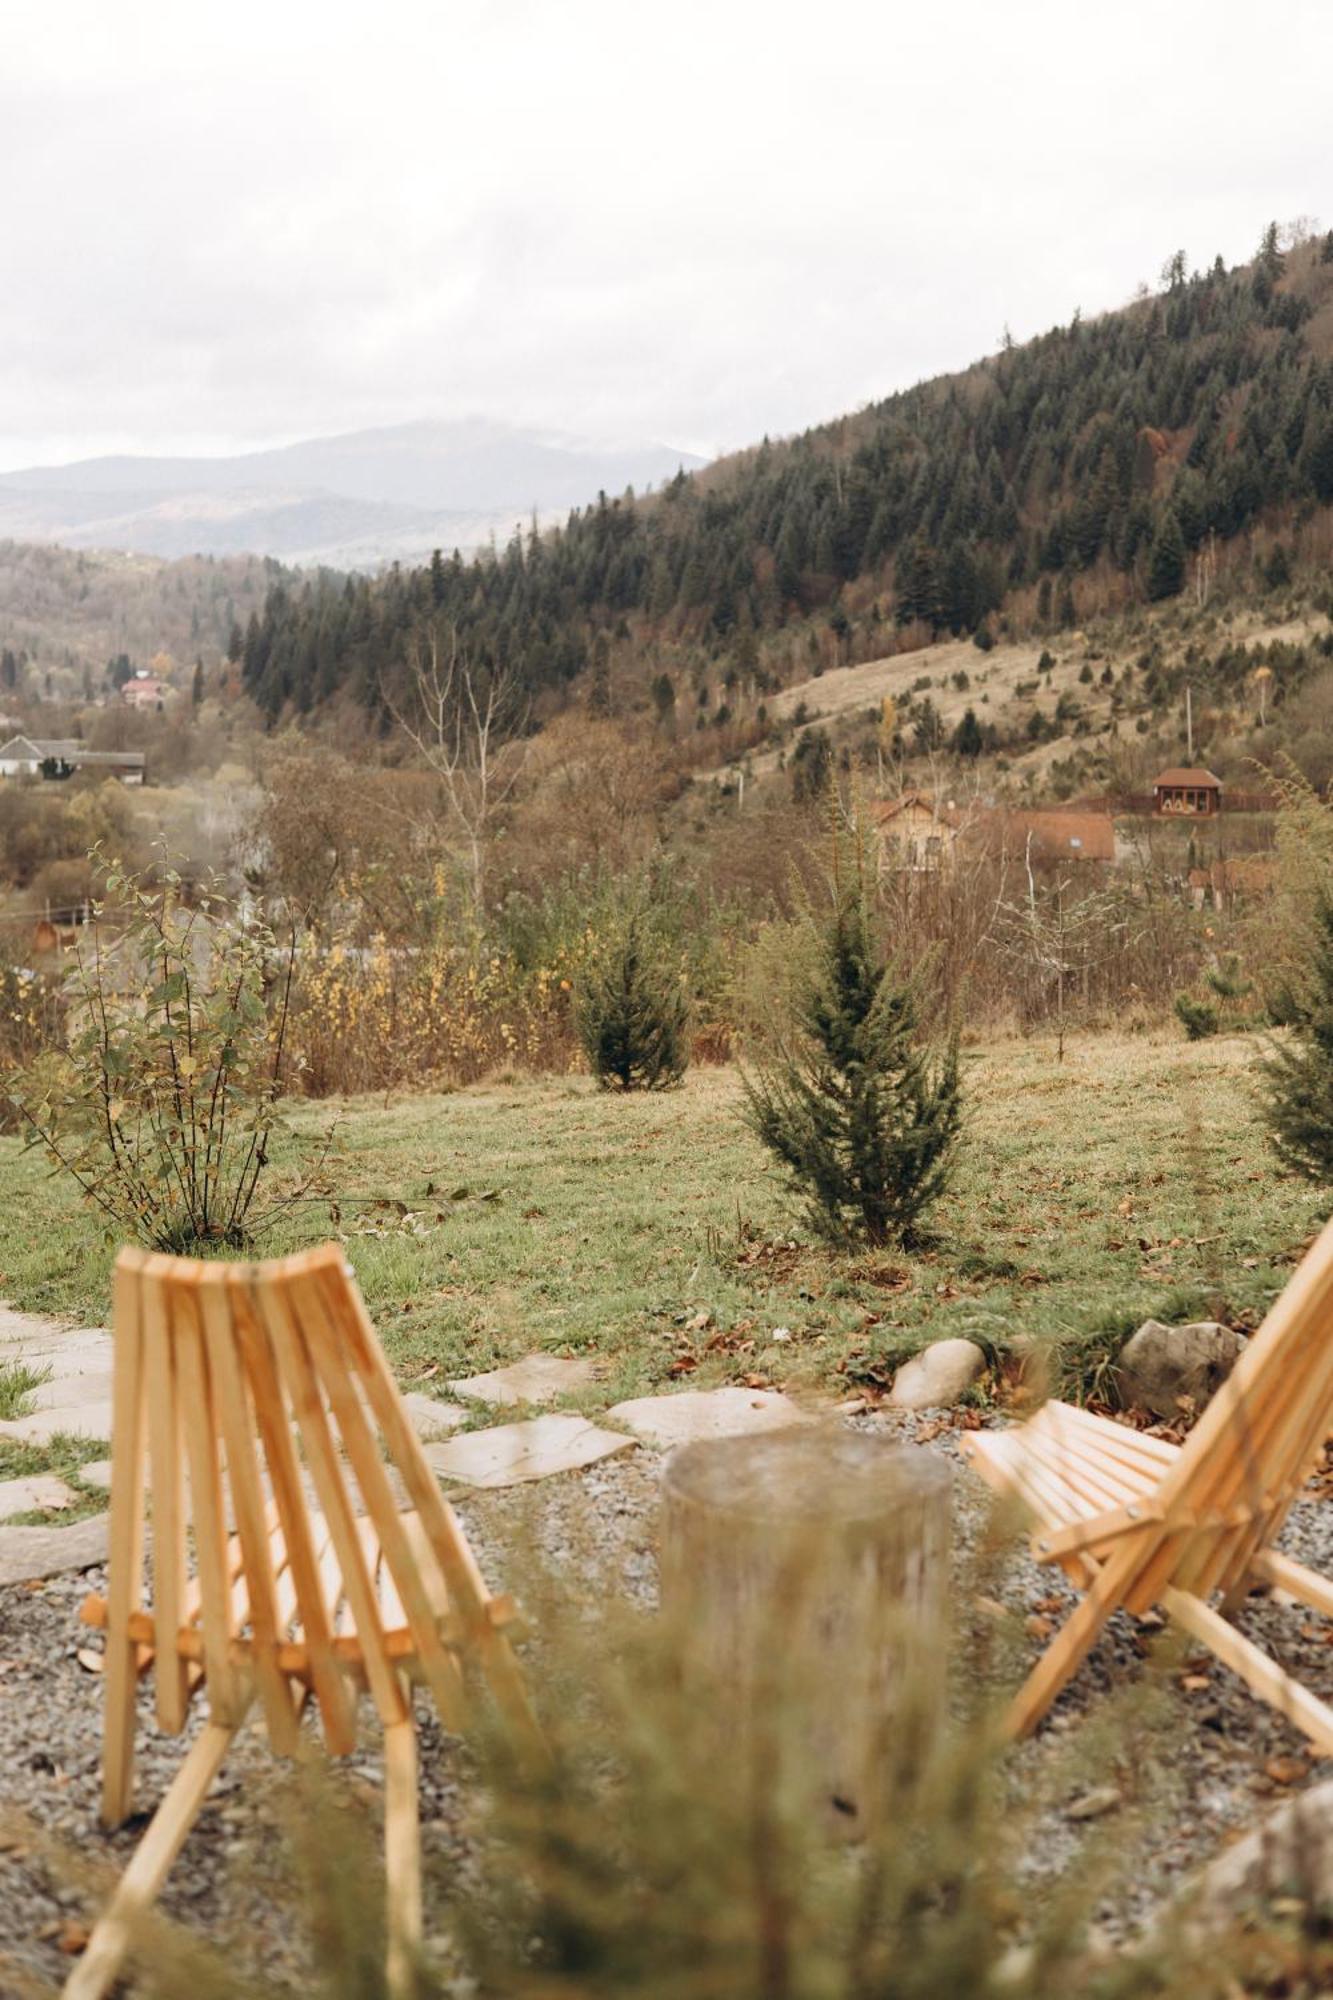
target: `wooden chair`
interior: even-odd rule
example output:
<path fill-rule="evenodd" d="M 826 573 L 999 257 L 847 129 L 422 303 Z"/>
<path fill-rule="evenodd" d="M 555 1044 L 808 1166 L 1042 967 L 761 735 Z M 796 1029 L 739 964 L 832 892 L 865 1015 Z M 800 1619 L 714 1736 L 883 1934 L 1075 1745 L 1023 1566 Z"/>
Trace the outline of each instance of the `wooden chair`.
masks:
<path fill-rule="evenodd" d="M 1001 1493 L 1014 1496 L 1037 1518 L 1031 1549 L 1038 1562 L 1058 1564 L 1085 1594 L 1015 1697 L 1005 1721 L 1013 1736 L 1031 1732 L 1087 1655 L 1114 1611 L 1140 1615 L 1157 1606 L 1301 1729 L 1323 1753 L 1333 1753 L 1333 1711 L 1240 1632 L 1225 1615 L 1254 1584 L 1272 1585 L 1333 1618 L 1333 1583 L 1276 1551 L 1272 1545 L 1333 1429 L 1333 1228 L 1330 1222 L 1318 1238 L 1181 1448 L 1053 1400 L 1020 1428 L 965 1434 L 960 1443 L 977 1470 Z"/>
<path fill-rule="evenodd" d="M 385 1735 L 390 1990 L 405 1992 L 422 1919 L 413 1682 L 424 1681 L 450 1730 L 465 1720 L 464 1660 L 475 1657 L 524 1750 L 540 1755 L 540 1740 L 511 1646 L 513 1602 L 490 1596 L 462 1531 L 428 1467 L 342 1251 L 333 1245 L 276 1262 L 237 1266 L 122 1250 L 114 1276 L 114 1383 L 108 1597 L 88 1599 L 83 1617 L 106 1631 L 102 1822 L 113 1829 L 131 1812 L 137 1681 L 152 1672 L 158 1727 L 180 1734 L 200 1685 L 208 1715 L 64 1990 L 69 2000 L 99 2000 L 117 1974 L 138 1916 L 154 1901 L 241 1724 L 257 1701 L 274 1753 L 295 1754 L 303 1705 L 313 1698 L 330 1753 L 345 1754 L 356 1746 L 358 1692 L 370 1691 Z M 152 1610 L 143 1607 L 145 1489 L 151 1511 Z M 413 1511 L 400 1511 L 389 1468 L 396 1470 Z"/>

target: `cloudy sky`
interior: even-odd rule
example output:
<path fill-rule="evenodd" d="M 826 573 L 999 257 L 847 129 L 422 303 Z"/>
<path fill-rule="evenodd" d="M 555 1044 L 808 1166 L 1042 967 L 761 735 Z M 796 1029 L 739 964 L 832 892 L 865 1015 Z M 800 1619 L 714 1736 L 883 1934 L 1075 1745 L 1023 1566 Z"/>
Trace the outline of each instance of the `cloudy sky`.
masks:
<path fill-rule="evenodd" d="M 0 87 L 6 197 L 0 212 L 0 468 L 116 450 L 227 450 L 426 416 L 489 415 L 595 438 L 718 448 L 793 429 L 995 348 L 1006 322 L 1018 337 L 1121 302 L 1181 244 L 1195 261 L 1248 256 L 1267 218 L 1333 217 L 1328 81 L 1333 72 L 1333 7 L 1328 0 L 1128 0 L 1096 10 L 1059 0 L 800 1 L 471 0 L 239 0 L 198 8 L 172 0 L 9 0 Z"/>

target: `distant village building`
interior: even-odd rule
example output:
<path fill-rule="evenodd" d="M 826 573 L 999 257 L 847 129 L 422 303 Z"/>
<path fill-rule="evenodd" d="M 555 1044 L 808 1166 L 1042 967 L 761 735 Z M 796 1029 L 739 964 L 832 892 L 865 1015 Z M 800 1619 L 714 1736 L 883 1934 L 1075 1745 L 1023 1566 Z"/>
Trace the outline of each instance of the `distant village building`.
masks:
<path fill-rule="evenodd" d="M 1276 876 L 1276 864 L 1272 855 L 1254 854 L 1214 860 L 1207 868 L 1195 867 L 1189 871 L 1187 881 L 1190 899 L 1196 909 L 1202 910 L 1207 904 L 1219 912 L 1227 912 L 1245 904 L 1262 900 L 1272 893 Z"/>
<path fill-rule="evenodd" d="M 1114 822 L 1108 811 L 1093 811 L 997 808 L 980 815 L 974 830 L 975 838 L 991 852 L 1008 860 L 1029 860 L 1043 865 L 1063 861 L 1109 865 L 1116 861 Z"/>
<path fill-rule="evenodd" d="M 915 791 L 893 801 L 877 801 L 871 809 L 881 834 L 885 864 L 896 869 L 914 872 L 946 872 L 953 864 L 961 823 L 957 812 L 950 806 L 943 806 Z"/>
<path fill-rule="evenodd" d="M 156 675 L 146 670 L 138 670 L 122 687 L 120 696 L 122 703 L 136 710 L 161 710 L 168 694 L 173 690 Z"/>
<path fill-rule="evenodd" d="M 77 771 L 90 770 L 128 784 L 143 784 L 146 757 L 140 751 L 96 751 L 73 739 L 34 739 L 25 735 L 17 735 L 0 745 L 0 778 L 38 778 L 58 780 L 68 778 Z"/>
<path fill-rule="evenodd" d="M 1212 817 L 1221 811 L 1222 782 L 1206 769 L 1191 767 L 1165 769 L 1154 783 L 1154 808 L 1158 815 Z"/>

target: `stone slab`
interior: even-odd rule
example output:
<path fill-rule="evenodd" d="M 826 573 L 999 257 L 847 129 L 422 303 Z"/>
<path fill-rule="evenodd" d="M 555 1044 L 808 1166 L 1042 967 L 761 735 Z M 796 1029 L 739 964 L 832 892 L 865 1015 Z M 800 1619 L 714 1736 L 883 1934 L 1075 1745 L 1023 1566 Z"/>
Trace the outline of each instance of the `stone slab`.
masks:
<path fill-rule="evenodd" d="M 20 1513 L 45 1509 L 53 1510 L 65 1508 L 73 1504 L 76 1496 L 66 1482 L 55 1474 L 36 1474 L 0 1481 L 0 1522 Z"/>
<path fill-rule="evenodd" d="M 0 1586 L 34 1581 L 103 1564 L 107 1560 L 109 1515 L 102 1514 L 66 1527 L 0 1527 Z"/>
<path fill-rule="evenodd" d="M 111 1333 L 103 1329 L 84 1329 L 63 1327 L 51 1321 L 29 1316 L 0 1313 L 0 1358 L 22 1357 L 49 1360 L 56 1356 L 92 1357 L 93 1365 L 103 1367 L 109 1365 L 113 1344 Z"/>
<path fill-rule="evenodd" d="M 711 1390 L 686 1391 L 633 1399 L 616 1405 L 606 1413 L 607 1421 L 622 1424 L 644 1442 L 668 1448 L 697 1440 L 771 1431 L 814 1420 L 782 1392 L 727 1386 Z"/>
<path fill-rule="evenodd" d="M 111 1483 L 112 1461 L 108 1458 L 101 1460 L 88 1462 L 79 1467 L 79 1477 L 85 1484 L 109 1491 Z"/>
<path fill-rule="evenodd" d="M 425 1447 L 425 1456 L 438 1477 L 482 1488 L 504 1487 L 580 1469 L 634 1445 L 632 1437 L 605 1431 L 577 1415 L 553 1413 L 523 1422 L 491 1428 Z"/>
<path fill-rule="evenodd" d="M 454 1393 L 469 1399 L 504 1405 L 549 1402 L 561 1395 L 587 1387 L 596 1380 L 596 1363 L 590 1358 L 564 1358 L 538 1352 L 499 1369 L 454 1382 L 450 1385 Z"/>
<path fill-rule="evenodd" d="M 466 1420 L 467 1413 L 461 1406 L 443 1401 L 420 1392 L 407 1392 L 401 1397 L 414 1430 L 423 1442 L 428 1442 L 452 1431 Z"/>
<path fill-rule="evenodd" d="M 112 1401 L 112 1377 L 110 1372 L 73 1372 L 55 1371 L 49 1379 L 38 1386 L 32 1393 L 32 1404 L 36 1411 L 104 1403 L 109 1407 Z"/>
<path fill-rule="evenodd" d="M 0 1437 L 31 1444 L 45 1444 L 61 1433 L 108 1441 L 111 1435 L 112 1407 L 109 1400 L 96 1400 L 88 1403 L 72 1403 L 37 1410 L 21 1418 L 0 1422 Z"/>

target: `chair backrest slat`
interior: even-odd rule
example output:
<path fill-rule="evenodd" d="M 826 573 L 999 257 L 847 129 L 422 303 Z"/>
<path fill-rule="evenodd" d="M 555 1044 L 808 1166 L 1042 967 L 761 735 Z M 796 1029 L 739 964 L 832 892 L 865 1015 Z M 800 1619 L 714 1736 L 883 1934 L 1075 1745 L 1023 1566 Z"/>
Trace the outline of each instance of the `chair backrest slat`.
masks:
<path fill-rule="evenodd" d="M 161 1278 L 150 1269 L 144 1273 L 140 1296 L 149 1457 L 151 1469 L 153 1602 L 162 1633 L 174 1635 L 188 1620 L 186 1521 L 182 1438 L 174 1342 L 171 1337 L 168 1296 Z M 160 1727 L 175 1734 L 184 1726 L 189 1697 L 186 1663 L 173 1643 L 162 1643 L 156 1649 L 154 1663 L 156 1713 Z"/>
<path fill-rule="evenodd" d="M 189 1502 L 193 1528 L 195 1560 L 200 1587 L 200 1624 L 211 1713 L 224 1722 L 238 1720 L 243 1709 L 232 1653 L 234 1626 L 231 1565 L 217 1426 L 197 1298 L 188 1284 L 173 1288 L 171 1330 L 190 1483 Z"/>

